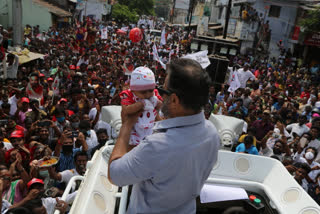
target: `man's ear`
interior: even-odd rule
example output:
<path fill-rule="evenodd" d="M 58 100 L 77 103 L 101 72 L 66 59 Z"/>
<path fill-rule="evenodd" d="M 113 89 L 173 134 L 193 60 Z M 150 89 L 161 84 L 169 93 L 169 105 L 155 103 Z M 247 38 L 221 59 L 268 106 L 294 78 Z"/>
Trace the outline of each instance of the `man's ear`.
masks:
<path fill-rule="evenodd" d="M 170 103 L 174 105 L 176 107 L 180 104 L 180 100 L 178 96 L 174 93 L 170 96 Z"/>

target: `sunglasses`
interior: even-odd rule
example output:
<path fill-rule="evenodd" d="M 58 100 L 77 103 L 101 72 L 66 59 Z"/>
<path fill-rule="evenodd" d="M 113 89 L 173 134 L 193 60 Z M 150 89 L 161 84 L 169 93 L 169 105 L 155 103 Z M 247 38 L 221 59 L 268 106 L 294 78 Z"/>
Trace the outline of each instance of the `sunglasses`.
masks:
<path fill-rule="evenodd" d="M 158 93 L 159 91 L 160 96 L 167 95 L 168 96 L 174 93 L 174 92 L 168 89 L 164 89 L 163 86 L 159 86 L 158 88 L 157 86 Z"/>

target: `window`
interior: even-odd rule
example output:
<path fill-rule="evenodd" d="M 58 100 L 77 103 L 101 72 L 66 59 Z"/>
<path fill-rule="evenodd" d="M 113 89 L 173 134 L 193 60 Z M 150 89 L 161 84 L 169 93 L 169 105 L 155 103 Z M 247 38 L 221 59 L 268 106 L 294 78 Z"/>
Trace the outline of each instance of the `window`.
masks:
<path fill-rule="evenodd" d="M 219 10 L 218 20 L 219 19 L 223 18 L 222 17 L 223 7 L 220 7 Z"/>
<path fill-rule="evenodd" d="M 280 15 L 281 10 L 281 6 L 271 5 L 269 11 L 269 17 L 273 17 L 278 18 Z"/>

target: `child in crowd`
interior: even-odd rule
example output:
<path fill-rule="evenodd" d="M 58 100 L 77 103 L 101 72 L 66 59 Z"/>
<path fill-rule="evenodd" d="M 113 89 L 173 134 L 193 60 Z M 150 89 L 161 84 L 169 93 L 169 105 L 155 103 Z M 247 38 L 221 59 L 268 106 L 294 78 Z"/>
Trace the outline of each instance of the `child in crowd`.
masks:
<path fill-rule="evenodd" d="M 155 78 L 153 72 L 149 68 L 145 67 L 138 67 L 132 72 L 130 82 L 130 88 L 121 92 L 120 94 L 122 109 L 125 114 L 131 114 L 139 112 L 143 109 L 143 112 L 139 118 L 132 131 L 129 144 L 135 146 L 139 144 L 144 138 L 152 133 L 152 129 L 158 115 L 158 111 L 160 108 L 162 103 L 162 99 L 158 92 L 155 88 Z"/>

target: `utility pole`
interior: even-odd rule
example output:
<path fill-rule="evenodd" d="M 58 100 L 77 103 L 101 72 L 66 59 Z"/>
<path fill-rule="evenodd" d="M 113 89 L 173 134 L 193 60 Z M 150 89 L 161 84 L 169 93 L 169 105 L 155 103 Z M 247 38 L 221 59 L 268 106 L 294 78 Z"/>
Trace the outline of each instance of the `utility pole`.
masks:
<path fill-rule="evenodd" d="M 20 0 L 12 0 L 12 6 L 13 18 L 12 16 L 13 22 L 13 41 L 14 45 L 19 46 L 23 45 L 22 44 L 22 1 Z"/>
<path fill-rule="evenodd" d="M 227 34 L 228 26 L 230 15 L 231 8 L 232 2 L 232 0 L 229 0 L 226 13 L 225 21 L 225 25 L 223 35 L 223 39 L 226 39 Z"/>
<path fill-rule="evenodd" d="M 87 0 L 85 0 L 85 12 L 84 15 L 86 19 L 87 9 Z"/>
<path fill-rule="evenodd" d="M 171 22 L 173 25 L 174 14 L 175 10 L 176 0 L 173 0 L 173 6 L 172 11 Z"/>
<path fill-rule="evenodd" d="M 186 35 L 186 39 L 187 39 L 190 33 L 191 29 L 191 24 L 193 12 L 194 6 L 196 2 L 196 0 L 190 0 L 188 15 L 189 19 L 188 32 Z"/>

